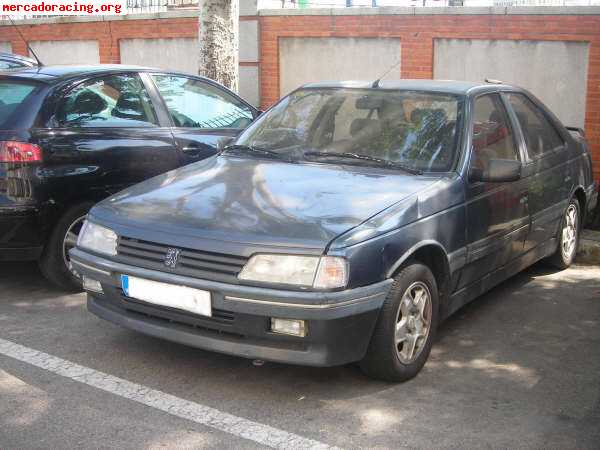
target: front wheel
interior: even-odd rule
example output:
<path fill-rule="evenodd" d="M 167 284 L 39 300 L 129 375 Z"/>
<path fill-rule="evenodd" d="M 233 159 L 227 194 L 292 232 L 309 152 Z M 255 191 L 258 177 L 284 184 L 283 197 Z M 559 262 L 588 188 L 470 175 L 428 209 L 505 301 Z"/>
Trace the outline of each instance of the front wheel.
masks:
<path fill-rule="evenodd" d="M 388 381 L 404 381 L 416 376 L 427 360 L 436 332 L 438 320 L 439 301 L 436 280 L 428 266 L 414 262 L 401 269 L 394 279 L 394 283 L 383 305 L 366 355 L 360 364 L 363 371 L 371 377 Z"/>
<path fill-rule="evenodd" d="M 84 203 L 75 206 L 66 211 L 56 224 L 45 247 L 39 262 L 40 269 L 45 277 L 50 281 L 63 289 L 74 292 L 78 292 L 82 290 L 82 283 L 81 276 L 72 266 L 69 255 L 69 250 L 75 246 L 82 226 L 87 214 L 93 203 Z"/>
<path fill-rule="evenodd" d="M 580 206 L 577 198 L 572 198 L 565 212 L 561 224 L 558 237 L 558 247 L 555 253 L 548 258 L 548 262 L 559 269 L 567 269 L 573 262 L 577 252 L 579 242 L 580 228 Z"/>

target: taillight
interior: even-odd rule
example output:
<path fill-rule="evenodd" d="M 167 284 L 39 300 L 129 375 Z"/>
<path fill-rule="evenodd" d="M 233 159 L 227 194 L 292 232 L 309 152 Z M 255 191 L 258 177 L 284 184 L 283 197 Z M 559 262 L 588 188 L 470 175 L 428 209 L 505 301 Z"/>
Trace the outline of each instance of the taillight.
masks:
<path fill-rule="evenodd" d="M 12 141 L 0 141 L 0 163 L 26 163 L 42 161 L 42 151 L 40 147 L 34 144 L 24 142 Z"/>

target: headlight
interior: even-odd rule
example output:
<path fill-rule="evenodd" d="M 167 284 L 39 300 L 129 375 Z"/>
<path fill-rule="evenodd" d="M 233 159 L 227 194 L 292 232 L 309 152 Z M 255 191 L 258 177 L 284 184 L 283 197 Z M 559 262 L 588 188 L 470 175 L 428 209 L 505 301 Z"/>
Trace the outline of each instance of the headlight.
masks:
<path fill-rule="evenodd" d="M 258 254 L 251 257 L 238 276 L 241 280 L 245 280 L 312 287 L 319 289 L 332 289 L 346 286 L 348 279 L 348 271 L 347 262 L 343 257 L 325 256 L 321 257 L 313 256 L 282 255 L 268 254 Z"/>
<path fill-rule="evenodd" d="M 86 220 L 83 225 L 78 238 L 77 245 L 79 247 L 86 248 L 95 252 L 113 255 L 117 255 L 117 236 L 115 232 L 110 229 Z"/>

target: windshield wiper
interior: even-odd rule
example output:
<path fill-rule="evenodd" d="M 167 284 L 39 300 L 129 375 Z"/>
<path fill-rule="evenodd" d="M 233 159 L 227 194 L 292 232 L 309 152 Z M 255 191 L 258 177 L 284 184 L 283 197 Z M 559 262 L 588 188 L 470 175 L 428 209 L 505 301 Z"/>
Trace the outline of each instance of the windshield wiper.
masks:
<path fill-rule="evenodd" d="M 308 151 L 303 154 L 303 156 L 322 158 L 343 159 L 349 159 L 360 160 L 375 163 L 378 165 L 393 168 L 398 168 L 411 174 L 419 175 L 423 174 L 421 170 L 406 166 L 400 163 L 395 162 L 366 155 L 347 152 L 336 153 L 332 153 L 316 151 Z"/>
<path fill-rule="evenodd" d="M 252 146 L 235 144 L 225 147 L 223 150 L 224 153 L 235 153 L 233 152 L 242 153 L 253 154 L 268 157 L 275 159 L 285 159 L 283 155 L 277 152 L 270 150 Z"/>

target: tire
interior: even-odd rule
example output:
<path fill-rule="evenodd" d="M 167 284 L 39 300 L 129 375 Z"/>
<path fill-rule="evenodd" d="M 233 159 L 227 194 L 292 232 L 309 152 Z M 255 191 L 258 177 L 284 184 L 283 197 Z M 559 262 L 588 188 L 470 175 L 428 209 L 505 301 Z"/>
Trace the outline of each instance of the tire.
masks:
<path fill-rule="evenodd" d="M 66 235 L 73 225 L 85 217 L 94 203 L 90 202 L 86 202 L 74 206 L 68 209 L 60 218 L 52 231 L 39 261 L 39 266 L 42 273 L 50 282 L 63 289 L 70 292 L 82 292 L 82 281 L 68 268 L 68 257 L 63 256 L 63 252 Z"/>
<path fill-rule="evenodd" d="M 547 258 L 547 262 L 553 266 L 562 270 L 568 268 L 573 262 L 576 256 L 579 244 L 581 225 L 581 217 L 579 201 L 575 198 L 572 198 L 563 215 L 557 238 L 558 242 L 558 246 L 554 254 Z M 574 229 L 568 230 L 574 220 Z M 568 246 L 569 251 L 566 250 Z"/>
<path fill-rule="evenodd" d="M 435 278 L 428 267 L 418 262 L 411 262 L 404 266 L 394 278 L 394 282 L 381 310 L 365 357 L 359 364 L 364 373 L 373 378 L 393 382 L 406 381 L 417 375 L 424 365 L 429 355 L 436 333 L 438 323 L 439 305 L 438 291 Z M 415 339 L 406 339 L 396 345 L 396 329 L 398 324 L 405 323 L 398 328 L 404 331 L 404 336 L 409 336 L 408 331 L 413 336 L 418 334 L 418 318 L 410 322 L 411 314 L 405 314 L 408 310 L 419 309 L 414 302 L 410 303 L 405 300 L 405 296 L 415 299 L 419 296 L 418 292 L 426 292 L 429 296 L 429 307 L 420 308 L 423 312 L 420 317 L 425 317 L 427 324 L 427 331 L 426 336 Z M 408 357 L 412 342 L 416 342 L 412 359 Z"/>

